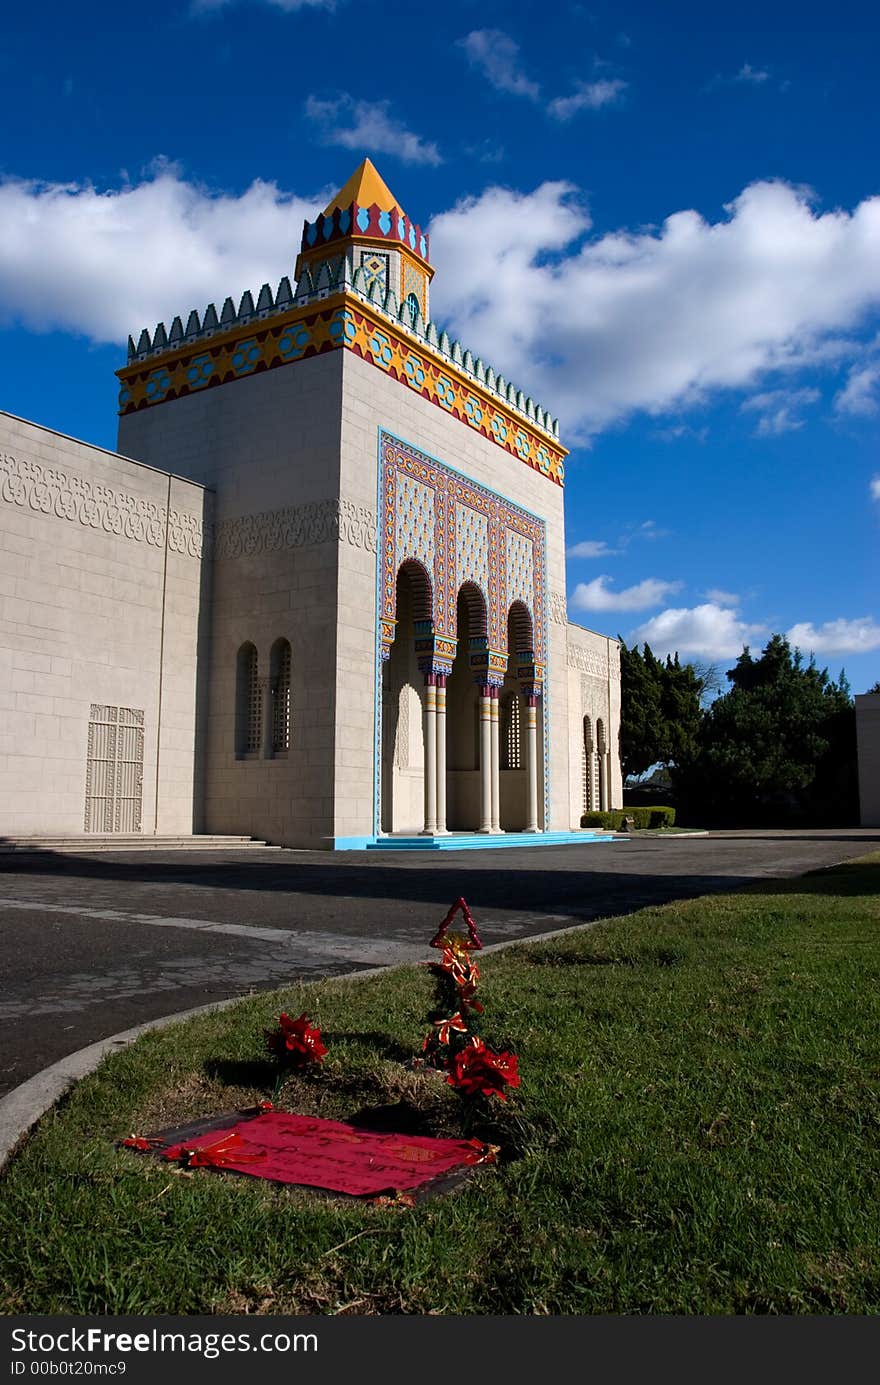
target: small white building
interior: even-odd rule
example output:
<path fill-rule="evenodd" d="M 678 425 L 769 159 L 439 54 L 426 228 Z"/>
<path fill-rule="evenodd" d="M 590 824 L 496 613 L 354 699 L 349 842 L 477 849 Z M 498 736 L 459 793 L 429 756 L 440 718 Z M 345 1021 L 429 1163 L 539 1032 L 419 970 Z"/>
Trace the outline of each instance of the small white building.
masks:
<path fill-rule="evenodd" d="M 292 281 L 140 334 L 122 370 L 117 455 L 0 413 L 0 834 L 13 835 L 242 833 L 300 847 L 360 847 L 392 834 L 500 833 L 576 831 L 584 810 L 622 804 L 618 745 L 620 683 L 618 642 L 568 623 L 565 598 L 564 449 L 546 410 L 431 322 L 429 237 L 407 217 L 367 159 L 315 223 L 307 223 Z"/>

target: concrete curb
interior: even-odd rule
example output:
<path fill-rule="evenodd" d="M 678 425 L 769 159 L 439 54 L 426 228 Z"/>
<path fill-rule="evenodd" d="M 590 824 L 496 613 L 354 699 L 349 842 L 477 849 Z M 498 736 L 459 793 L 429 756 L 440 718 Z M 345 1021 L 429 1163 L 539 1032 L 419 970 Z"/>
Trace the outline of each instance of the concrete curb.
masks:
<path fill-rule="evenodd" d="M 78 1082 L 95 1071 L 104 1058 L 125 1048 L 146 1033 L 210 1013 L 221 1012 L 249 1000 L 295 985 L 315 985 L 325 981 L 358 981 L 418 964 L 410 962 L 400 962 L 302 982 L 294 981 L 279 984 L 261 992 L 254 992 L 163 1016 L 118 1033 L 75 1052 L 44 1069 L 0 1099 L 0 1174 L 4 1169 L 26 1136 L 43 1116 Z M 491 944 L 483 948 L 484 955 L 591 929 L 599 919 L 543 933 Z"/>

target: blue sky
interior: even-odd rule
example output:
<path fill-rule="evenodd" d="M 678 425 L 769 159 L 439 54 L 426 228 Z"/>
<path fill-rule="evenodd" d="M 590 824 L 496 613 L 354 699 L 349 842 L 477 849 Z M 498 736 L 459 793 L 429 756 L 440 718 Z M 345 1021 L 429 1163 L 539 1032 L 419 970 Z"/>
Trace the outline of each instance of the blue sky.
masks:
<path fill-rule="evenodd" d="M 880 618 L 876 555 L 880 505 L 880 187 L 876 80 L 880 16 L 868 3 L 741 2 L 733 13 L 694 3 L 545 4 L 458 0 L 432 7 L 373 0 L 170 0 L 148 13 L 105 3 L 24 7 L 5 20 L 0 62 L 4 115 L 0 145 L 0 408 L 108 447 L 115 446 L 115 378 L 128 333 L 292 272 L 301 226 L 369 153 L 408 214 L 433 231 L 433 316 L 558 416 L 568 446 L 569 617 L 591 628 L 728 668 L 745 641 L 755 648 L 779 630 L 861 691 L 880 678 Z"/>

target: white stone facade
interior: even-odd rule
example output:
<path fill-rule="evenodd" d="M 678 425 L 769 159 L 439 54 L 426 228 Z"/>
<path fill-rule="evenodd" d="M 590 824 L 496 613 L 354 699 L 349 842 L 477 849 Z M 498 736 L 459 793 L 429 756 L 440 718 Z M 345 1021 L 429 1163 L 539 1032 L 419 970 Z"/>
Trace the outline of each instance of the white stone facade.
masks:
<path fill-rule="evenodd" d="M 304 291 L 302 278 L 296 293 L 245 295 L 242 308 L 143 334 L 122 372 L 119 456 L 0 415 L 0 833 L 15 835 L 119 831 L 246 834 L 297 847 L 361 847 L 389 833 L 570 831 L 586 810 L 621 806 L 619 648 L 615 641 L 568 623 L 566 611 L 563 458 L 555 419 L 429 324 L 346 283 Z M 369 228 L 404 225 L 395 217 L 380 223 L 372 206 Z M 331 228 L 338 245 L 342 212 L 336 207 Z"/>
<path fill-rule="evenodd" d="M 210 500 L 203 487 L 0 413 L 0 833 L 6 836 L 76 834 L 89 830 L 189 833 L 200 826 L 200 794 L 195 778 L 199 655 L 206 647 L 208 597 L 202 547 Z"/>

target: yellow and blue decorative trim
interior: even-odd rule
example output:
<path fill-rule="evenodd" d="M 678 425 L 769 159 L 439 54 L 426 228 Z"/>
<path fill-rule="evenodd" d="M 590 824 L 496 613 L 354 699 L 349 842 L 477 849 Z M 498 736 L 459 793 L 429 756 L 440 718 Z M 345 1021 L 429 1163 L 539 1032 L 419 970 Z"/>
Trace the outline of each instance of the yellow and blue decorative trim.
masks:
<path fill-rule="evenodd" d="M 505 406 L 497 392 L 481 384 L 467 369 L 468 352 L 463 362 L 445 357 L 443 336 L 439 349 L 352 293 L 344 290 L 265 318 L 223 328 L 222 321 L 207 337 L 203 330 L 196 342 L 177 345 L 156 351 L 156 347 L 117 372 L 120 381 L 119 412 L 124 415 L 340 348 L 350 350 L 560 486 L 564 483 L 564 459 L 568 453 L 557 441 Z"/>

